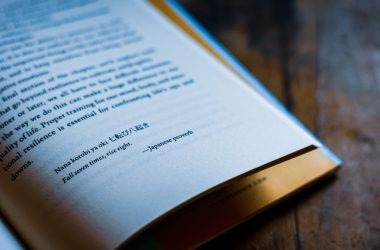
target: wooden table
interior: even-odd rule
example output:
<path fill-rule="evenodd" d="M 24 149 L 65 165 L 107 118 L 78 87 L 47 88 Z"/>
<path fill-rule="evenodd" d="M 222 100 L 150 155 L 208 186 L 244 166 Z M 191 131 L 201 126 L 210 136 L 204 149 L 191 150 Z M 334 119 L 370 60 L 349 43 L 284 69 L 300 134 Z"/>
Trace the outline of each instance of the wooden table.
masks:
<path fill-rule="evenodd" d="M 267 212 L 241 225 L 207 244 L 203 248 L 266 249 L 380 249 L 380 35 L 380 2 L 367 0 L 356 1 L 352 0 L 317 1 L 313 0 L 181 0 L 186 9 L 258 78 L 275 96 L 344 161 L 344 168 L 334 177 L 310 189 Z"/>

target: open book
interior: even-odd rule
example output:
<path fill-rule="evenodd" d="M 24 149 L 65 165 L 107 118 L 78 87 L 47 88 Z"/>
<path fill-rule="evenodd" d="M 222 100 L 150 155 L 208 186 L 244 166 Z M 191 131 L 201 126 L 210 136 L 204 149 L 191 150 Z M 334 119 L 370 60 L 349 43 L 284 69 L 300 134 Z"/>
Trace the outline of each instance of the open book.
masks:
<path fill-rule="evenodd" d="M 6 222 L 0 225 L 1 244 L 16 248 L 26 246 L 38 249 L 110 249 L 127 246 L 132 248 L 147 247 L 174 249 L 195 247 L 265 209 L 309 184 L 335 171 L 341 162 L 307 131 L 290 115 L 230 56 L 206 34 L 175 3 L 162 1 L 125 0 L 11 1 L 0 2 L 0 208 Z"/>

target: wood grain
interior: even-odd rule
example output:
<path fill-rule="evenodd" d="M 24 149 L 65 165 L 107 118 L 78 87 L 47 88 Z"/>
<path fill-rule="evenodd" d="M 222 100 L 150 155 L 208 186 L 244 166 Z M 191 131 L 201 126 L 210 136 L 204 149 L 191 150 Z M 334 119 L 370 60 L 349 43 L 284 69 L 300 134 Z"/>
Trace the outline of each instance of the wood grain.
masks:
<path fill-rule="evenodd" d="M 368 0 L 357 1 L 351 0 L 260 0 L 207 0 L 184 0 L 180 1 L 195 18 L 211 33 L 294 114 L 344 161 L 344 168 L 334 177 L 310 189 L 230 231 L 207 244 L 202 248 L 231 249 L 380 249 L 380 94 L 380 2 Z"/>

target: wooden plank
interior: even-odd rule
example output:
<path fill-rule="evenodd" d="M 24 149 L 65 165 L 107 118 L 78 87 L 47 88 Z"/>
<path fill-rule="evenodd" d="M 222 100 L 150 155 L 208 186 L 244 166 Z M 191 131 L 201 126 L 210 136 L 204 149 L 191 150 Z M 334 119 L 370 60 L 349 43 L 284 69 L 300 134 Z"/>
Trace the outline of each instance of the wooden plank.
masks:
<path fill-rule="evenodd" d="M 300 224 L 302 244 L 305 248 L 315 247 L 329 249 L 380 249 L 380 183 L 378 175 L 379 171 L 380 113 L 379 85 L 380 81 L 378 70 L 380 69 L 379 51 L 380 47 L 380 5 L 370 1 L 341 1 L 325 1 L 318 22 L 319 41 L 318 46 L 318 98 L 319 114 L 318 118 L 319 136 L 345 161 L 345 167 L 339 174 L 339 179 L 323 192 L 304 203 L 299 209 L 299 217 L 309 217 Z"/>

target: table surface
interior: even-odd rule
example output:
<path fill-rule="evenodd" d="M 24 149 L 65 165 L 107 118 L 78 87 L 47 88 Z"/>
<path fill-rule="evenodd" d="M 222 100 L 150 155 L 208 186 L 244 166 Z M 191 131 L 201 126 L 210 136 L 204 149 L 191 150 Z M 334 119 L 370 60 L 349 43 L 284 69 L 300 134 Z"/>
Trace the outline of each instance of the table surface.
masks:
<path fill-rule="evenodd" d="M 380 249 L 380 179 L 379 175 L 380 147 L 380 2 L 365 0 L 358 1 L 350 0 L 321 1 L 311 0 L 206 0 L 180 0 L 186 9 L 214 36 L 294 114 L 344 161 L 344 166 L 337 175 L 307 190 L 261 215 L 246 222 L 205 245 L 203 248 L 266 249 Z"/>

